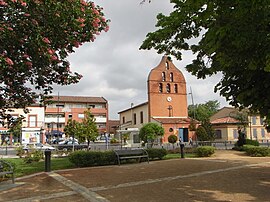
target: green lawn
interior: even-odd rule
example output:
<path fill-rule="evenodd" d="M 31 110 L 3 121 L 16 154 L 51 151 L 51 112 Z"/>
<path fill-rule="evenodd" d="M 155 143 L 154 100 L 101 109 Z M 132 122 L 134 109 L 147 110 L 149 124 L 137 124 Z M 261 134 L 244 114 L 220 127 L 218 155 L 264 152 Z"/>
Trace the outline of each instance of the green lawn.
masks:
<path fill-rule="evenodd" d="M 25 163 L 22 158 L 17 159 L 15 158 L 11 159 L 4 159 L 10 162 L 14 165 L 15 165 L 15 177 L 19 177 L 36 173 L 40 172 L 45 171 L 45 164 L 44 160 L 37 162 L 29 163 Z M 66 169 L 75 168 L 75 166 L 69 161 L 67 157 L 63 158 L 52 158 L 51 161 L 51 170 L 55 170 Z"/>
<path fill-rule="evenodd" d="M 181 155 L 177 153 L 175 154 L 168 154 L 164 157 L 165 161 L 167 159 L 176 159 L 181 157 Z M 191 153 L 184 154 L 184 157 L 187 158 L 193 158 L 198 157 L 196 155 Z"/>

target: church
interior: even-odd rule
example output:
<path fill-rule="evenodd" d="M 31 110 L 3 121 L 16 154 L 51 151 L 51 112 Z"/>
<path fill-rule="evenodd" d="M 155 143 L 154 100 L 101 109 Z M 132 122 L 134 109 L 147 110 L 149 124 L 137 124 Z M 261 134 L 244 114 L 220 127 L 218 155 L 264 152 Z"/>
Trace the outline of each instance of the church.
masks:
<path fill-rule="evenodd" d="M 148 101 L 135 106 L 131 103 L 131 107 L 120 112 L 118 112 L 120 117 L 120 130 L 138 130 L 145 124 L 151 122 L 159 123 L 164 129 L 165 133 L 161 140 L 162 143 L 167 143 L 169 135 L 176 135 L 179 140 L 179 136 L 184 142 L 188 142 L 189 138 L 194 136 L 194 131 L 189 131 L 189 127 L 191 120 L 188 116 L 186 82 L 182 73 L 172 62 L 169 57 L 163 55 L 161 62 L 154 68 L 150 72 L 148 76 L 147 85 Z"/>

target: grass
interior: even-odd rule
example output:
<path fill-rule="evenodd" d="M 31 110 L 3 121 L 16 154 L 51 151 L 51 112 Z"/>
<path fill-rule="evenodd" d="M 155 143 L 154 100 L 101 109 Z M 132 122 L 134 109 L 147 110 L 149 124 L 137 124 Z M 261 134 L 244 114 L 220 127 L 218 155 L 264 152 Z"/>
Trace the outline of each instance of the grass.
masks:
<path fill-rule="evenodd" d="M 22 158 L 7 158 L 9 159 L 4 159 L 12 163 L 13 166 L 14 164 L 15 170 L 15 177 L 19 177 L 36 173 L 45 171 L 45 162 L 44 160 L 37 162 L 29 163 L 25 163 Z M 75 168 L 75 166 L 69 161 L 67 157 L 63 158 L 52 158 L 51 161 L 51 170 L 55 170 L 66 169 Z"/>
<path fill-rule="evenodd" d="M 167 154 L 164 158 L 165 160 L 170 159 L 177 159 L 181 157 L 181 155 L 177 153 L 173 154 Z M 190 153 L 184 154 L 184 157 L 187 158 L 193 158 L 197 157 L 196 154 Z"/>

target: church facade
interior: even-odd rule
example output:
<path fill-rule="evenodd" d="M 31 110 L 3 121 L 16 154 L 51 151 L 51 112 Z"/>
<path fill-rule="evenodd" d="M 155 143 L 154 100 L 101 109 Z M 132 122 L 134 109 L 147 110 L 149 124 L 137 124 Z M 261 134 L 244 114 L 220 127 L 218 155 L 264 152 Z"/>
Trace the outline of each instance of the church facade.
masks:
<path fill-rule="evenodd" d="M 159 64 L 151 70 L 148 76 L 147 86 L 148 100 L 147 102 L 134 106 L 131 104 L 130 108 L 119 112 L 120 118 L 120 129 L 124 130 L 127 129 L 136 128 L 140 129 L 143 125 L 149 122 L 155 122 L 159 124 L 164 128 L 165 134 L 162 138 L 162 142 L 167 143 L 169 135 L 175 135 L 183 140 L 187 142 L 190 137 L 193 137 L 193 132 L 189 131 L 189 127 L 191 120 L 188 116 L 187 101 L 186 82 L 182 73 L 172 62 L 169 57 L 164 56 Z"/>

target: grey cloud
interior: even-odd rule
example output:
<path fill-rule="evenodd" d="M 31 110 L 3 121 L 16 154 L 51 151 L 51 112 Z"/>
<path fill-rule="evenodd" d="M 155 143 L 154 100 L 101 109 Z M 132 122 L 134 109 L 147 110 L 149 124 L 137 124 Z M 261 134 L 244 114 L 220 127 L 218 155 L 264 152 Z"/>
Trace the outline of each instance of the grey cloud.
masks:
<path fill-rule="evenodd" d="M 60 95 L 101 96 L 108 100 L 109 104 L 109 113 L 111 119 L 118 119 L 118 112 L 130 107 L 130 103 L 139 104 L 147 100 L 147 78 L 151 69 L 158 65 L 161 59 L 162 55 L 158 55 L 154 50 L 147 51 L 143 50 L 138 50 L 147 33 L 155 30 L 156 19 L 156 15 L 161 12 L 167 14 L 171 11 L 172 6 L 169 1 L 159 0 L 153 1 L 149 4 L 140 5 L 140 0 L 123 0 L 111 1 L 98 0 L 93 1 L 104 8 L 104 12 L 107 18 L 111 19 L 110 29 L 107 33 L 103 32 L 97 38 L 95 42 L 85 44 L 78 49 L 69 58 L 71 65 L 71 70 L 83 74 L 82 80 L 77 84 L 69 86 L 55 86 L 54 94 L 60 93 Z M 174 64 L 183 72 L 187 82 L 187 91 L 191 85 L 195 102 L 200 103 L 213 99 L 221 100 L 225 105 L 224 99 L 213 93 L 213 88 L 219 77 L 205 80 L 198 80 L 187 72 L 184 68 L 194 57 L 190 51 L 183 54 L 183 60 L 179 61 L 173 60 Z M 187 101 L 191 104 L 189 95 Z"/>

